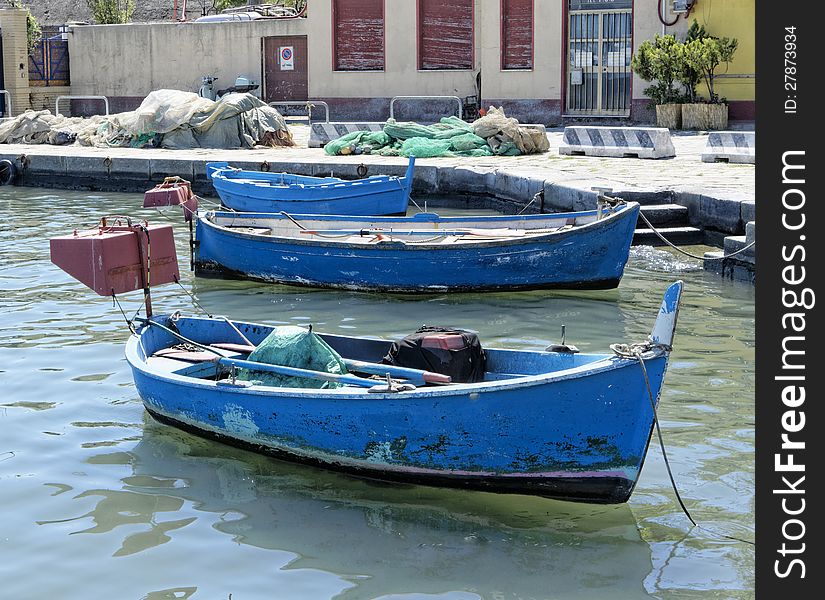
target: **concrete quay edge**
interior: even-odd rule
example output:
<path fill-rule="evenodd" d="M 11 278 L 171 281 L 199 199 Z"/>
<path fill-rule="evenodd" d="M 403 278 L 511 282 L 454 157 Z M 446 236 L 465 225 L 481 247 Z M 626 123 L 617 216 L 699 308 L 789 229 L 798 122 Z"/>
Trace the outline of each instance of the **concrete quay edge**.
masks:
<path fill-rule="evenodd" d="M 743 235 L 747 222 L 755 220 L 755 201 L 752 195 L 735 191 L 677 185 L 670 187 L 638 180 L 631 184 L 601 174 L 560 176 L 552 160 L 545 167 L 533 164 L 492 166 L 489 160 L 477 165 L 449 159 L 426 159 L 417 161 L 412 196 L 485 196 L 494 200 L 493 207 L 520 210 L 526 207 L 525 212 L 586 210 L 595 206 L 594 186 L 611 188 L 614 195 L 643 204 L 676 204 L 687 207 L 691 225 L 712 229 L 730 235 Z M 273 152 L 199 149 L 188 151 L 175 151 L 148 149 L 104 149 L 73 146 L 16 146 L 0 147 L 0 160 L 10 160 L 19 171 L 18 185 L 141 193 L 168 176 L 178 175 L 191 181 L 197 194 L 214 197 L 214 191 L 205 174 L 206 162 L 224 160 L 239 168 L 320 176 L 333 175 L 348 179 L 357 177 L 357 166 L 366 164 L 369 174 L 404 175 L 407 159 L 366 156 L 331 157 L 323 154 L 308 159 L 305 155 L 293 158 Z M 468 208 L 483 208 L 469 199 L 466 203 Z M 530 203 L 538 192 L 544 192 L 543 205 L 540 198 Z M 256 152 L 261 152 L 260 160 L 249 158 Z"/>

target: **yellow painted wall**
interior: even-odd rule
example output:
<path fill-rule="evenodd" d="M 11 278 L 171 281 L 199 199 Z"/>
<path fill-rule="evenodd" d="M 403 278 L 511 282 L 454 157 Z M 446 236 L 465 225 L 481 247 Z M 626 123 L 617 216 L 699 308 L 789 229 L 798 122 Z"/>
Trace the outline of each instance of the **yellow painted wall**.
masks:
<path fill-rule="evenodd" d="M 733 60 L 726 69 L 722 65 L 717 71 L 717 76 L 714 85 L 719 96 L 731 100 L 755 100 L 755 0 L 698 0 L 690 16 L 691 21 L 695 20 L 705 27 L 709 33 L 715 36 L 736 38 L 739 44 Z M 707 90 L 704 83 L 700 83 L 697 89 L 703 97 L 707 97 Z"/>
<path fill-rule="evenodd" d="M 26 14 L 23 10 L 12 8 L 2 8 L 0 12 L 0 27 L 3 37 L 3 48 L 2 65 L 0 65 L 4 70 L 5 89 L 8 93 L 7 100 L 11 102 L 11 115 L 8 114 L 4 116 L 18 115 L 29 108 L 29 89 L 26 22 Z"/>

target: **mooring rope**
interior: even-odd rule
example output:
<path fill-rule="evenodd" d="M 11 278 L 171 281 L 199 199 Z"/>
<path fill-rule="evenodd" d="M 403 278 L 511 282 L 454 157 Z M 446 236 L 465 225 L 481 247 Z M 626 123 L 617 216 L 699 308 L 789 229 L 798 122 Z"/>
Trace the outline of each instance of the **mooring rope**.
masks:
<path fill-rule="evenodd" d="M 704 261 L 713 260 L 722 260 L 736 255 L 749 249 L 754 246 L 756 242 L 755 240 L 744 247 L 736 251 L 726 255 L 719 256 L 705 257 L 692 254 L 678 247 L 664 237 L 651 223 L 643 213 L 642 211 L 639 211 L 639 216 L 658 237 L 669 246 L 685 255 L 695 259 Z"/>
<path fill-rule="evenodd" d="M 197 300 L 194 295 L 190 292 L 184 287 L 176 276 L 174 278 L 174 282 L 189 296 L 192 301 L 194 306 L 199 309 L 210 318 L 214 317 L 210 312 L 205 309 Z"/>
<path fill-rule="evenodd" d="M 734 536 L 718 532 L 698 524 L 692 516 L 686 506 L 679 491 L 669 462 L 659 421 L 657 409 L 645 363 L 642 353 L 651 350 L 659 348 L 669 352 L 673 349 L 669 346 L 649 340 L 645 342 L 630 344 L 613 344 L 609 346 L 615 354 L 623 358 L 636 359 L 640 364 L 647 389 L 654 419 L 654 423 L 660 447 L 671 485 L 681 509 L 693 526 L 717 536 L 755 546 L 755 542 Z"/>
<path fill-rule="evenodd" d="M 135 335 L 136 331 L 133 322 L 133 321 L 128 318 L 119 301 L 115 293 L 114 289 L 113 287 L 111 295 L 113 300 L 113 307 L 116 306 L 120 311 L 131 333 Z"/>

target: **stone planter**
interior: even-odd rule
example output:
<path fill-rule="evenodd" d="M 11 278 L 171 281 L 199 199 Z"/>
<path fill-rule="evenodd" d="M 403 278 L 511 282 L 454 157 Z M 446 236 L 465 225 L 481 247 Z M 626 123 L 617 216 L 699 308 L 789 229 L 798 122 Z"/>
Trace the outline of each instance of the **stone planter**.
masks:
<path fill-rule="evenodd" d="M 690 104 L 681 104 L 682 120 L 682 129 L 711 130 L 719 131 L 727 129 L 728 123 L 728 104 L 723 104 L 692 103 Z"/>
<path fill-rule="evenodd" d="M 671 104 L 659 104 L 655 106 L 656 112 L 656 118 L 657 126 L 670 129 L 680 129 L 682 126 L 682 105 L 673 103 Z"/>

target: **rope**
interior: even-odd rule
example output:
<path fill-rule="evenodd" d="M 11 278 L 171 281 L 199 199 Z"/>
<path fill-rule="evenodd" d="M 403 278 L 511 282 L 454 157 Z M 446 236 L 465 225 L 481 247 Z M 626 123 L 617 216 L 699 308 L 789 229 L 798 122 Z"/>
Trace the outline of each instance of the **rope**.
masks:
<path fill-rule="evenodd" d="M 214 316 L 203 307 L 200 304 L 192 293 L 190 292 L 182 285 L 177 277 L 174 278 L 175 283 L 189 296 L 192 301 L 194 306 L 199 309 L 210 318 Z"/>
<path fill-rule="evenodd" d="M 222 358 L 225 356 L 220 351 L 207 345 L 202 344 L 186 337 L 170 328 L 164 326 L 157 322 L 150 319 L 138 319 L 144 324 L 150 326 L 155 326 L 168 333 L 177 339 L 200 349 L 211 352 Z"/>
<path fill-rule="evenodd" d="M 304 226 L 285 211 L 280 211 L 279 214 L 285 217 L 295 224 L 299 229 L 306 230 L 306 227 Z"/>
<path fill-rule="evenodd" d="M 534 195 L 528 203 L 524 205 L 524 207 L 517 213 L 515 214 L 520 215 L 525 211 L 525 210 L 535 202 L 538 197 L 544 193 L 543 189 L 535 194 Z"/>
<path fill-rule="evenodd" d="M 115 293 L 113 287 L 112 291 L 113 307 L 116 306 L 120 311 L 131 333 L 134 334 L 136 333 L 133 323 L 133 321 L 128 318 L 119 301 Z"/>
<path fill-rule="evenodd" d="M 749 249 L 754 246 L 756 242 L 754 241 L 742 248 L 732 253 L 717 257 L 704 257 L 692 254 L 678 247 L 664 237 L 651 223 L 647 218 L 642 211 L 639 211 L 639 216 L 657 236 L 669 246 L 678 251 L 692 258 L 703 261 L 714 260 L 722 260 L 736 255 Z"/>
<path fill-rule="evenodd" d="M 700 525 L 694 520 L 686 506 L 679 492 L 668 458 L 659 422 L 658 414 L 656 405 L 642 353 L 654 349 L 662 349 L 669 352 L 673 349 L 669 346 L 649 340 L 648 341 L 629 345 L 625 344 L 613 344 L 609 347 L 620 357 L 629 359 L 635 358 L 640 364 L 647 389 L 654 419 L 654 423 L 660 447 L 672 487 L 680 507 L 693 526 L 717 536 L 752 545 L 756 545 L 753 541 L 717 532 Z"/>

